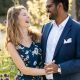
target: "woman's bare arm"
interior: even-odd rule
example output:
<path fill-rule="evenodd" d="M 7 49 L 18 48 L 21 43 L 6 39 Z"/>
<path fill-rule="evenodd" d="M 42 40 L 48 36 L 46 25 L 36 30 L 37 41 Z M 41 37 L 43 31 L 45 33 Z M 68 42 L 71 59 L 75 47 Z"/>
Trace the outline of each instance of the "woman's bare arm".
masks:
<path fill-rule="evenodd" d="M 25 65 L 18 53 L 17 50 L 16 50 L 14 45 L 10 42 L 7 44 L 8 53 L 9 52 L 13 60 L 13 61 L 21 72 L 22 73 L 26 75 L 30 75 L 34 76 L 41 75 L 46 75 L 46 73 L 44 69 L 33 68 L 27 67 Z"/>

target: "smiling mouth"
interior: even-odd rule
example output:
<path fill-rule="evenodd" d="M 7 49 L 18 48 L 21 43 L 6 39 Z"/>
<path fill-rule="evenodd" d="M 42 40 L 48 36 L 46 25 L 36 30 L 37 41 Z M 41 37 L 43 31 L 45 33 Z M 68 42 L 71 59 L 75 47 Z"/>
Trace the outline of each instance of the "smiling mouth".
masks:
<path fill-rule="evenodd" d="M 29 23 L 29 21 L 24 21 L 27 23 Z"/>

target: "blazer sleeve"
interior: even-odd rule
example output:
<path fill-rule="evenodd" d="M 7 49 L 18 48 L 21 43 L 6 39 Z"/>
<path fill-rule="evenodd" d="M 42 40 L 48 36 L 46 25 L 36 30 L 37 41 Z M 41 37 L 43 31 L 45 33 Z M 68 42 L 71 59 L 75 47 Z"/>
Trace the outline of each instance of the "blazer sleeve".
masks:
<path fill-rule="evenodd" d="M 45 32 L 44 31 L 44 29 L 45 25 L 43 25 L 41 33 Z"/>

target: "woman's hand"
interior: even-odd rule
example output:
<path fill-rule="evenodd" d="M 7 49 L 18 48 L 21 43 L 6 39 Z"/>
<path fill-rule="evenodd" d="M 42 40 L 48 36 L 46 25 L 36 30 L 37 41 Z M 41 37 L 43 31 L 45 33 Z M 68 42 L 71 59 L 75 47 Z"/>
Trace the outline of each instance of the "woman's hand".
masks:
<path fill-rule="evenodd" d="M 57 64 L 53 63 L 49 64 L 45 64 L 45 67 L 44 68 L 47 74 L 59 73 L 58 72 L 58 68 L 59 66 Z"/>

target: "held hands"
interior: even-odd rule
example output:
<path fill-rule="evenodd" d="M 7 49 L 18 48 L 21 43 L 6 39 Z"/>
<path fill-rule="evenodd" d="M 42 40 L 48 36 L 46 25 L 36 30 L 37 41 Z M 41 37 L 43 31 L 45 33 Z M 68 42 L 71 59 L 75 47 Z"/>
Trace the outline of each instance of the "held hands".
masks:
<path fill-rule="evenodd" d="M 59 73 L 58 72 L 59 65 L 58 67 L 58 65 L 54 63 L 49 63 L 51 64 L 45 64 L 45 67 L 44 68 L 47 74 Z"/>

